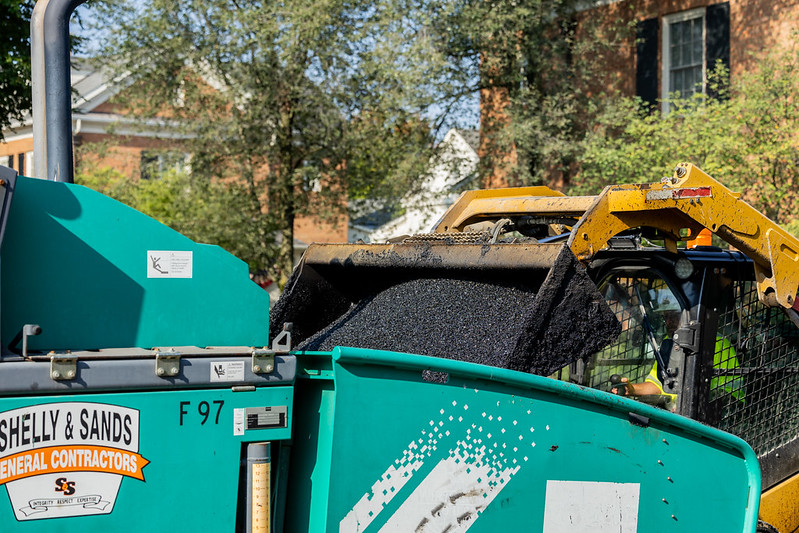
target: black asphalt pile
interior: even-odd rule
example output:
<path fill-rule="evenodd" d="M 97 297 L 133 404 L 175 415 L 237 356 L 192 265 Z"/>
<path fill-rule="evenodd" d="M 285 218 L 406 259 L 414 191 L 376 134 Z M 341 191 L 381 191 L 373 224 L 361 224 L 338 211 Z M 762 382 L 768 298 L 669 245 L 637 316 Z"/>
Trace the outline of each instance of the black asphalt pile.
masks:
<path fill-rule="evenodd" d="M 546 375 L 581 357 L 596 352 L 618 336 L 620 325 L 596 288 L 570 251 L 566 250 L 559 257 L 540 288 L 494 280 L 455 278 L 419 278 L 400 283 L 362 300 L 328 326 L 300 344 L 296 349 L 328 351 L 336 346 L 360 347 L 448 358 Z"/>
<path fill-rule="evenodd" d="M 568 363 L 595 353 L 616 340 L 621 331 L 621 325 L 592 280 L 570 250 L 564 247 L 541 287 L 530 315 L 530 321 L 519 338 L 509 368 L 547 376 Z"/>
<path fill-rule="evenodd" d="M 336 346 L 347 346 L 378 349 L 457 359 L 506 367 L 522 326 L 528 318 L 524 316 L 535 300 L 535 293 L 524 288 L 456 279 L 415 279 L 389 288 L 361 302 L 329 327 L 308 340 L 300 349 L 315 350 L 329 350 Z"/>
<path fill-rule="evenodd" d="M 340 317 L 351 308 L 351 302 L 325 280 L 317 274 L 310 268 L 305 268 L 301 266 L 293 271 L 285 286 L 283 294 L 270 311 L 270 323 L 269 328 L 270 342 L 281 332 L 285 323 L 289 322 L 293 324 L 292 333 L 292 338 L 301 341 L 306 339 L 327 326 Z"/>

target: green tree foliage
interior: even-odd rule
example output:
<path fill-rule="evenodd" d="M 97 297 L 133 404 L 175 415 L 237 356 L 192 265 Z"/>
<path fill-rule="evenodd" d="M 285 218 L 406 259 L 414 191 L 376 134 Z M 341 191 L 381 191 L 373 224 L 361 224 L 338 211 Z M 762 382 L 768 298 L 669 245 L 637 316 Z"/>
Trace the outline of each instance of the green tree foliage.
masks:
<path fill-rule="evenodd" d="M 442 125 L 441 86 L 452 82 L 452 72 L 427 30 L 414 2 L 381 0 L 367 4 L 343 0 L 241 1 L 233 0 L 150 1 L 137 5 L 121 0 L 106 0 L 100 7 L 96 22 L 107 37 L 104 55 L 110 59 L 107 66 L 131 81 L 126 103 L 139 117 L 162 117 L 171 131 L 181 131 L 186 151 L 192 152 L 192 183 L 236 184 L 237 210 L 248 215 L 238 230 L 243 241 L 255 244 L 241 255 L 255 269 L 266 269 L 277 279 L 285 279 L 291 269 L 294 220 L 301 214 L 332 218 L 346 208 L 348 198 L 376 197 L 392 201 L 416 184 L 426 167 L 432 145 Z"/>
<path fill-rule="evenodd" d="M 31 106 L 30 71 L 30 48 L 29 35 L 30 19 L 35 1 L 31 0 L 0 0 L 0 142 L 3 138 L 2 131 L 8 129 L 15 120 L 21 120 L 26 112 L 30 110 Z"/>
<path fill-rule="evenodd" d="M 695 164 L 733 190 L 741 191 L 746 200 L 772 219 L 788 225 L 795 231 L 799 228 L 799 124 L 799 48 L 795 40 L 789 47 L 773 51 L 756 61 L 757 68 L 734 78 L 730 84 L 728 74 L 720 65 L 709 77 L 711 88 L 722 93 L 722 98 L 711 98 L 700 94 L 684 99 L 675 94 L 670 102 L 671 112 L 667 115 L 646 112 L 635 99 L 621 99 L 600 116 L 585 142 L 579 175 L 573 183 L 573 192 L 596 194 L 605 185 L 612 183 L 648 182 L 670 174 L 676 162 L 685 161 Z"/>
<path fill-rule="evenodd" d="M 30 22 L 36 0 L 0 0 L 0 141 L 4 139 L 3 132 L 11 127 L 15 122 L 23 120 L 25 114 L 31 111 L 31 61 L 30 38 Z M 69 40 L 73 52 L 80 51 L 84 40 L 78 36 L 74 36 Z M 80 25 L 81 19 L 77 14 L 74 20 Z"/>
<path fill-rule="evenodd" d="M 504 174 L 510 185 L 539 184 L 557 180 L 568 181 L 573 172 L 586 126 L 596 112 L 598 91 L 591 89 L 605 67 L 601 59 L 604 54 L 617 54 L 622 42 L 631 35 L 629 27 L 620 22 L 606 23 L 601 28 L 579 8 L 585 3 L 573 0 L 533 0 L 459 1 L 441 2 L 438 29 L 446 43 L 453 64 L 471 71 L 474 91 L 481 90 L 498 100 L 488 102 L 481 115 L 481 131 L 486 152 L 481 157 L 482 174 Z"/>

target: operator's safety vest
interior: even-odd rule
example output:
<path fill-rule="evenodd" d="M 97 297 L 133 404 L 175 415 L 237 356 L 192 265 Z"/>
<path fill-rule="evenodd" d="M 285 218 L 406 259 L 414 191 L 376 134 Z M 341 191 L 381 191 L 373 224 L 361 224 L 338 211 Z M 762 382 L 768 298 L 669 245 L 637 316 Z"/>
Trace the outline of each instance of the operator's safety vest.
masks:
<path fill-rule="evenodd" d="M 715 345 L 713 369 L 721 370 L 733 370 L 739 368 L 739 364 L 736 351 L 733 345 L 725 338 L 717 336 Z M 719 376 L 711 379 L 711 391 L 716 390 L 722 390 L 726 393 L 732 395 L 735 399 L 743 402 L 745 395 L 742 376 Z"/>
<path fill-rule="evenodd" d="M 645 379 L 645 382 L 649 382 L 654 384 L 658 389 L 660 395 L 667 396 L 671 402 L 675 402 L 677 398 L 677 394 L 666 393 L 663 389 L 662 384 L 659 378 L 658 373 L 658 363 L 656 362 L 652 366 L 648 374 Z"/>

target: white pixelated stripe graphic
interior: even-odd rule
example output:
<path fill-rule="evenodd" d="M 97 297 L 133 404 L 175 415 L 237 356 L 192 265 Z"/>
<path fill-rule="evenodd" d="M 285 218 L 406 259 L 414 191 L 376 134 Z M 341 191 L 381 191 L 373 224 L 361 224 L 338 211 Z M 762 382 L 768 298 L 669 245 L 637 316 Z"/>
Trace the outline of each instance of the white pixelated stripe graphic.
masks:
<path fill-rule="evenodd" d="M 498 468 L 495 461 L 486 461 L 484 446 L 474 454 L 470 453 L 463 442 L 459 442 L 458 448 L 447 458 L 440 461 L 380 530 L 381 533 L 405 533 L 411 531 L 420 533 L 435 532 L 460 533 L 468 531 L 480 514 L 502 490 L 513 475 L 519 471 L 519 466 L 511 468 Z"/>
<path fill-rule="evenodd" d="M 471 414 L 467 403 L 453 401 L 450 407 L 440 409 L 440 420 L 430 420 L 421 433 L 421 437 L 411 442 L 402 453 L 359 500 L 340 522 L 339 533 L 359 533 L 365 531 L 392 500 L 411 480 L 429 458 L 439 461 L 433 469 L 420 483 L 380 531 L 414 531 L 424 522 L 418 532 L 446 530 L 450 533 L 467 530 L 482 511 L 498 494 L 535 449 L 536 442 L 531 438 L 535 429 L 527 419 L 533 413 L 528 409 L 520 414 L 522 418 L 508 420 L 485 411 Z M 436 524 L 446 524 L 457 529 L 436 528 Z M 441 502 L 431 506 L 426 495 Z M 419 519 L 407 530 L 413 520 L 412 516 Z M 445 453 L 449 456 L 438 460 Z M 444 479 L 449 484 L 441 485 Z"/>
<path fill-rule="evenodd" d="M 339 529 L 340 533 L 352 533 L 364 531 L 407 482 L 411 479 L 413 475 L 424 463 L 422 454 L 417 452 L 418 448 L 416 441 L 412 441 L 403 453 L 402 459 L 395 461 L 395 465 L 391 465 L 382 475 L 380 479 L 371 487 L 371 491 L 363 496 L 341 522 Z"/>

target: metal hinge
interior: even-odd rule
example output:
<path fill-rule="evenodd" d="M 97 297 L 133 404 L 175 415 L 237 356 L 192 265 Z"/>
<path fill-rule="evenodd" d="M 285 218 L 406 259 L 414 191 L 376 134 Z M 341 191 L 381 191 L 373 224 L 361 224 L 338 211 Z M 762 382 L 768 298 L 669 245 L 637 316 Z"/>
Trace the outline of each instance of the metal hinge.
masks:
<path fill-rule="evenodd" d="M 155 372 L 158 377 L 168 378 L 177 376 L 180 372 L 180 364 L 181 354 L 173 349 L 162 351 L 157 348 L 154 350 L 155 358 Z"/>
<path fill-rule="evenodd" d="M 266 349 L 253 349 L 252 354 L 252 372 L 255 374 L 271 373 L 274 369 L 274 358 L 275 354 L 272 350 Z"/>
<path fill-rule="evenodd" d="M 77 365 L 78 357 L 71 354 L 51 354 L 50 367 L 50 378 L 57 381 L 65 381 L 74 379 L 77 375 Z"/>
<path fill-rule="evenodd" d="M 686 351 L 693 353 L 699 353 L 699 341 L 700 337 L 699 332 L 702 325 L 697 322 L 693 321 L 687 326 L 678 328 L 673 335 L 674 342 Z"/>
<path fill-rule="evenodd" d="M 271 373 L 275 367 L 275 354 L 286 354 L 290 352 L 291 348 L 291 335 L 293 323 L 285 323 L 282 331 L 273 339 L 271 349 L 264 348 L 260 349 L 253 349 L 252 354 L 252 372 L 255 374 Z"/>

